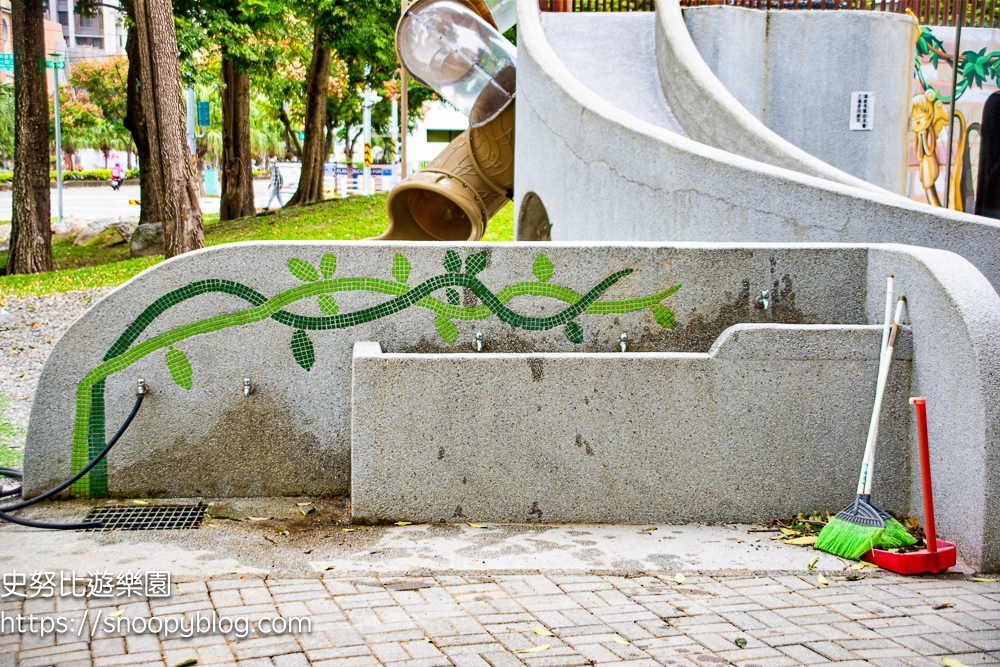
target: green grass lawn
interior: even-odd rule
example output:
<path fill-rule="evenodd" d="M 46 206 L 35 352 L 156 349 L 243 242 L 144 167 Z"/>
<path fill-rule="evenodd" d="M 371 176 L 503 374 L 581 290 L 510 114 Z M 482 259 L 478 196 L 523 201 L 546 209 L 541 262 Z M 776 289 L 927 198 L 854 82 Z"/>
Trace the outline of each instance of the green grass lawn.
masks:
<path fill-rule="evenodd" d="M 7 400 L 1 392 L 0 395 L 0 467 L 16 468 L 20 467 L 22 460 L 22 456 L 20 452 L 11 450 L 7 445 L 13 438 L 21 433 L 21 429 L 7 419 L 5 415 L 7 406 Z"/>
<path fill-rule="evenodd" d="M 333 200 L 295 209 L 282 209 L 272 213 L 221 223 L 216 216 L 206 216 L 205 225 L 206 246 L 243 241 L 290 240 L 348 241 L 365 239 L 381 234 L 387 228 L 386 194 L 369 197 L 354 197 L 344 200 Z M 37 295 L 119 285 L 147 268 L 164 260 L 162 256 L 130 259 L 128 247 L 112 228 L 85 246 L 73 247 L 71 237 L 54 237 L 53 242 L 53 259 L 56 271 L 34 275 L 0 277 L 0 297 Z M 490 220 L 483 241 L 509 241 L 513 239 L 513 204 L 509 203 Z M 6 264 L 7 252 L 1 252 L 0 264 Z"/>

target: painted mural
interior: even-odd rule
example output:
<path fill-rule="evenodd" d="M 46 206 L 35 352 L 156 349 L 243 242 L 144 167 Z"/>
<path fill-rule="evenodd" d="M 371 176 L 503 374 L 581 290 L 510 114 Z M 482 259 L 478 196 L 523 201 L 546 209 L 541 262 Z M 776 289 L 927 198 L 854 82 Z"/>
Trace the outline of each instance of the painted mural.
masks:
<path fill-rule="evenodd" d="M 955 118 L 952 147 L 952 177 L 948 183 L 949 125 L 955 45 L 955 28 L 950 26 L 920 26 L 916 46 L 913 87 L 908 123 L 911 134 L 907 170 L 907 197 L 941 207 L 947 202 L 947 208 L 970 212 L 974 211 L 983 108 L 987 98 L 999 88 L 997 78 L 1000 74 L 1000 30 L 981 28 L 964 28 L 961 35 Z"/>

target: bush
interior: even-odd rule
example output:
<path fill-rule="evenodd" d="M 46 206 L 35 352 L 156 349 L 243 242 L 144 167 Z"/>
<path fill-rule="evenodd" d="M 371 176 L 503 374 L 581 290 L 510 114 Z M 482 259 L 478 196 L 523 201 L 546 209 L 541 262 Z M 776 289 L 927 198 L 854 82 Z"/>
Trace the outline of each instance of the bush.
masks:
<path fill-rule="evenodd" d="M 94 169 L 96 170 L 76 171 L 63 171 L 63 181 L 105 181 L 110 180 L 111 174 L 110 169 Z M 10 183 L 13 179 L 13 175 L 11 171 L 4 173 L 0 173 L 0 183 Z M 126 170 L 126 179 L 139 179 L 139 173 L 138 169 Z M 56 172 L 50 171 L 50 182 L 56 182 Z"/>

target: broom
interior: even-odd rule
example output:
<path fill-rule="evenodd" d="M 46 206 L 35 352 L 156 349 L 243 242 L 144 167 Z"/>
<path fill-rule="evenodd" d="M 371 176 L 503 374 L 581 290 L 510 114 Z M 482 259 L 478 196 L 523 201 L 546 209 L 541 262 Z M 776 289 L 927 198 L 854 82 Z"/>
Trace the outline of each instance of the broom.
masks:
<path fill-rule="evenodd" d="M 879 425 L 879 420 L 872 420 L 869 437 L 872 443 L 868 461 L 868 471 L 866 483 L 863 495 L 863 500 L 879 513 L 885 525 L 885 530 L 879 539 L 877 546 L 888 549 L 914 545 L 916 540 L 897 519 L 871 502 L 871 488 L 873 483 L 875 458 Z M 900 320 L 901 308 L 897 307 L 896 316 L 892 318 L 892 303 L 893 277 L 891 273 L 888 277 L 885 314 L 880 359 L 880 377 L 882 365 L 891 366 L 892 361 L 891 354 L 887 355 L 887 346 L 890 336 L 890 324 L 894 324 L 897 328 Z M 901 297 L 901 302 L 905 302 L 905 297 Z M 887 382 L 888 370 L 885 372 Z"/>
<path fill-rule="evenodd" d="M 867 502 L 864 495 L 867 485 L 869 489 L 869 470 L 872 451 L 874 446 L 873 437 L 876 433 L 889 366 L 880 360 L 879 376 L 877 381 L 875 401 L 856 494 L 854 502 L 831 519 L 819 534 L 815 547 L 844 558 L 856 559 L 877 545 L 885 530 L 886 525 L 878 510 Z M 884 352 L 885 359 L 891 359 L 897 333 L 899 320 L 905 299 L 901 297 L 897 304 L 896 315 Z"/>

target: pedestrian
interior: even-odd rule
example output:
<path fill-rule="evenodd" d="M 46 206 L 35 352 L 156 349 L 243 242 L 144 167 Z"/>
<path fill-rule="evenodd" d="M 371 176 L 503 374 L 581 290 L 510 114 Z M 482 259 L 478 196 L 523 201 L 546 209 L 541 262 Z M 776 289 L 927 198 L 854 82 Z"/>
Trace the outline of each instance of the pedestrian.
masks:
<path fill-rule="evenodd" d="M 271 173 L 271 179 L 270 183 L 271 187 L 270 196 L 267 206 L 264 207 L 263 211 L 268 211 L 273 200 L 277 198 L 279 205 L 283 207 L 283 201 L 281 195 L 281 187 L 283 183 L 282 177 L 277 165 L 276 164 L 272 166 Z"/>

